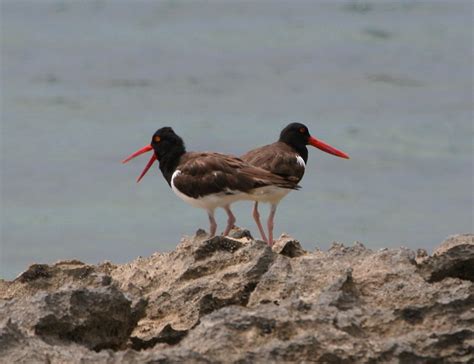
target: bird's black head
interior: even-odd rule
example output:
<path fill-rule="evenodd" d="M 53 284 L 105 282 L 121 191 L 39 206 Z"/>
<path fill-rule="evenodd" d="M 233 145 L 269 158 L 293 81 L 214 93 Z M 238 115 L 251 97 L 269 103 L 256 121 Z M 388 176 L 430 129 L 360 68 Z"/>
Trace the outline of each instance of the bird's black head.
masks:
<path fill-rule="evenodd" d="M 345 153 L 337 149 L 322 141 L 311 136 L 309 132 L 307 127 L 303 124 L 299 123 L 291 123 L 284 128 L 281 132 L 279 141 L 287 144 L 291 146 L 304 160 L 306 164 L 308 156 L 308 151 L 305 145 L 311 145 L 319 149 L 342 158 L 349 159 L 349 156 Z"/>
<path fill-rule="evenodd" d="M 160 163 L 160 169 L 169 184 L 173 173 L 179 163 L 181 156 L 186 152 L 183 140 L 175 133 L 171 127 L 163 127 L 154 133 L 151 143 L 138 150 L 122 161 L 122 163 L 126 163 L 140 155 L 148 152 L 153 151 L 153 154 L 139 177 L 138 177 L 137 182 L 139 182 L 157 159 Z"/>
<path fill-rule="evenodd" d="M 159 129 L 155 132 L 153 136 L 150 144 L 152 147 L 158 160 L 161 161 L 172 156 L 176 155 L 180 156 L 185 153 L 185 147 L 184 142 L 181 137 L 178 136 L 171 127 L 164 127 Z"/>
<path fill-rule="evenodd" d="M 284 128 L 281 132 L 279 141 L 283 142 L 297 149 L 305 146 L 309 144 L 310 134 L 307 127 L 303 124 L 299 123 L 291 123 Z"/>
<path fill-rule="evenodd" d="M 304 124 L 298 123 L 292 123 L 288 125 L 281 131 L 279 141 L 285 143 L 290 146 L 303 158 L 306 164 L 308 157 L 308 151 L 306 147 L 309 143 L 310 135 L 308 129 Z"/>

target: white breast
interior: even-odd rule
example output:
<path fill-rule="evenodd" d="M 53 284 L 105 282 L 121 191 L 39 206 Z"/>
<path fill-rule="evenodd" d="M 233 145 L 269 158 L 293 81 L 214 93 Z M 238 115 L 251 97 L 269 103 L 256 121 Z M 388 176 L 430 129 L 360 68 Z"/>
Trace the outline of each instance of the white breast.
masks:
<path fill-rule="evenodd" d="M 299 155 L 297 153 L 296 158 L 296 160 L 298 164 L 302 166 L 304 168 L 306 167 L 304 159 Z"/>

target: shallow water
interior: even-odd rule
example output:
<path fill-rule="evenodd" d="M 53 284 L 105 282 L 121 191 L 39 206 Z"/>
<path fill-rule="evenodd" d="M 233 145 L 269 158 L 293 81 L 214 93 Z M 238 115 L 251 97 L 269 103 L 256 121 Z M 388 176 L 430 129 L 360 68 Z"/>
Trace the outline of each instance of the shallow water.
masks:
<path fill-rule="evenodd" d="M 189 150 L 211 150 L 237 154 L 275 140 L 283 126 L 292 121 L 306 122 L 312 134 L 349 153 L 353 159 L 346 161 L 311 148 L 302 191 L 291 193 L 280 205 L 276 219 L 276 235 L 284 231 L 298 238 L 307 249 L 326 248 L 335 240 L 350 244 L 357 239 L 372 248 L 407 246 L 431 250 L 449 234 L 472 231 L 473 217 L 472 2 L 419 2 L 249 2 L 93 1 L 5 1 L 1 2 L 2 85 L 1 222 L 0 278 L 12 278 L 29 264 L 74 257 L 94 264 L 105 259 L 122 263 L 140 255 L 172 249 L 182 236 L 208 224 L 206 214 L 185 204 L 175 196 L 156 169 L 138 185 L 134 182 L 147 157 L 122 166 L 120 160 L 146 143 L 157 128 L 170 124 L 186 141 Z M 249 202 L 234 205 L 239 225 L 255 230 Z M 221 229 L 226 221 L 223 212 L 218 212 Z"/>

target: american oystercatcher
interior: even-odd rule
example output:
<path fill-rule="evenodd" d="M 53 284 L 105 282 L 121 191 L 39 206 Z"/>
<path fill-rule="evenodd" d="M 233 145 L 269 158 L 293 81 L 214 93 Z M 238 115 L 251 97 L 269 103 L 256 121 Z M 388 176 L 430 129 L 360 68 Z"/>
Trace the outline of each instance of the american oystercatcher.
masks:
<path fill-rule="evenodd" d="M 210 235 L 214 237 L 217 226 L 214 216 L 215 209 L 220 207 L 224 209 L 228 216 L 227 225 L 223 234 L 228 235 L 236 220 L 230 208 L 232 203 L 239 200 L 255 200 L 256 196 L 265 196 L 273 194 L 275 188 L 287 191 L 300 188 L 293 180 L 288 180 L 284 177 L 275 175 L 263 169 L 251 165 L 234 156 L 209 152 L 186 152 L 183 140 L 175 133 L 171 127 L 163 127 L 155 132 L 150 144 L 137 151 L 122 161 L 124 163 L 146 152 L 155 151 L 137 181 L 141 180 L 156 160 L 159 160 L 159 167 L 164 177 L 176 195 L 186 202 L 193 206 L 205 209 L 208 213 L 210 224 Z"/>
<path fill-rule="evenodd" d="M 253 165 L 264 169 L 272 173 L 280 176 L 296 184 L 303 178 L 308 157 L 307 145 L 311 145 L 328 153 L 344 158 L 349 159 L 347 154 L 334 148 L 322 141 L 311 136 L 306 126 L 300 123 L 291 123 L 284 128 L 281 132 L 279 140 L 275 143 L 254 149 L 241 156 L 241 159 Z M 278 204 L 281 200 L 291 190 L 287 189 L 275 189 L 273 193 L 262 196 L 254 195 L 255 201 L 253 212 L 253 216 L 263 240 L 273 245 L 273 236 L 274 218 Z M 258 209 L 258 202 L 266 202 L 271 204 L 271 208 L 267 223 L 268 233 L 268 239 L 262 226 Z"/>

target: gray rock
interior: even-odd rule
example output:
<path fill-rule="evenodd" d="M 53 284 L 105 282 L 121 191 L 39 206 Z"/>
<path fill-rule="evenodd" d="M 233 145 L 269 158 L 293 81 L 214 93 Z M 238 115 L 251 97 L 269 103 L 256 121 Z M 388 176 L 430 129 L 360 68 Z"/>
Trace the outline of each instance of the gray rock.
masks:
<path fill-rule="evenodd" d="M 116 350 L 125 348 L 131 333 L 144 312 L 144 301 L 135 308 L 131 306 L 131 301 L 126 298 L 123 293 L 112 287 L 98 288 L 65 289 L 54 292 L 40 292 L 31 297 L 23 297 L 0 303 L 0 320 L 16 326 L 52 345 L 73 342 L 79 344 L 96 351 L 103 349 L 112 349 Z"/>
<path fill-rule="evenodd" d="M 275 252 L 291 258 L 298 257 L 302 255 L 306 254 L 306 251 L 301 247 L 300 242 L 286 235 L 282 235 L 279 240 L 276 241 L 272 247 L 272 250 Z"/>
<path fill-rule="evenodd" d="M 420 266 L 420 273 L 430 282 L 440 281 L 448 277 L 464 279 L 474 282 L 474 240 L 472 235 L 465 234 L 452 236 L 443 242 L 434 252 L 433 256 L 423 260 Z"/>
<path fill-rule="evenodd" d="M 292 237 L 283 236 L 271 249 L 263 242 L 252 240 L 247 233 L 234 229 L 232 236 L 208 239 L 204 232 L 183 240 L 174 251 L 164 254 L 159 253 L 122 265 L 105 263 L 95 266 L 75 261 L 65 261 L 50 265 L 33 265 L 12 282 L 0 281 L 0 362 L 103 363 L 124 362 L 179 363 L 183 362 L 204 363 L 226 362 L 245 363 L 315 362 L 330 363 L 377 362 L 410 363 L 451 362 L 467 363 L 474 361 L 474 286 L 473 279 L 474 247 L 472 234 L 452 236 L 436 250 L 433 256 L 403 248 L 372 251 L 357 242 L 352 248 L 336 242 L 328 251 L 305 252 Z"/>

